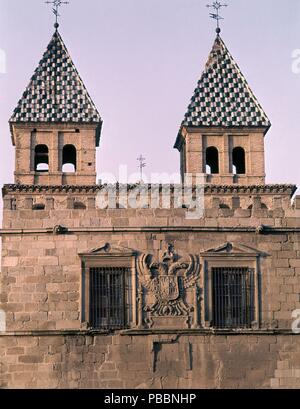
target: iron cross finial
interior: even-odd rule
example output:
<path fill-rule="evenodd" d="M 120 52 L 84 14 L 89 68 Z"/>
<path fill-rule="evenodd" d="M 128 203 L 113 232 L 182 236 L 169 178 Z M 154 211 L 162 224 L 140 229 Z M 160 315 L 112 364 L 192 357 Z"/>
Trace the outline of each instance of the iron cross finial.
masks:
<path fill-rule="evenodd" d="M 215 9 L 213 13 L 210 13 L 210 17 L 215 20 L 217 21 L 217 27 L 216 31 L 218 35 L 219 35 L 221 31 L 219 21 L 224 19 L 221 17 L 219 13 L 221 9 L 221 8 L 229 6 L 227 4 L 223 4 L 219 1 L 214 1 L 213 4 L 209 5 L 206 6 L 206 7 Z"/>
<path fill-rule="evenodd" d="M 54 14 L 56 19 L 54 27 L 57 29 L 58 29 L 59 25 L 58 21 L 59 13 L 59 6 L 60 8 L 63 4 L 65 5 L 70 3 L 67 1 L 57 0 L 53 0 L 52 1 L 48 1 L 44 2 L 47 4 L 51 4 L 53 5 L 53 9 L 52 10 Z"/>
<path fill-rule="evenodd" d="M 145 163 L 146 158 L 144 158 L 141 154 L 137 159 L 138 162 L 139 160 L 139 166 L 138 166 L 140 170 L 140 180 L 142 184 L 143 181 L 143 170 L 146 166 L 146 161 Z"/>

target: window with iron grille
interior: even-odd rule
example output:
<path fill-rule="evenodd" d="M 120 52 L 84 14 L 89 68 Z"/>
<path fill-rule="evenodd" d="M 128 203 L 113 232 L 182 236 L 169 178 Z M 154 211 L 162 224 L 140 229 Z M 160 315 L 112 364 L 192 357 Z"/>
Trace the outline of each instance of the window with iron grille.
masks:
<path fill-rule="evenodd" d="M 119 329 L 126 328 L 130 322 L 131 306 L 131 277 L 129 268 L 117 267 L 94 267 L 90 269 L 90 324 L 92 328 L 99 329 Z"/>
<path fill-rule="evenodd" d="M 216 268 L 212 268 L 212 288 L 213 326 L 217 328 L 251 328 L 251 324 L 254 320 L 255 313 L 254 302 L 254 270 L 244 267 L 240 268 L 234 267 L 221 267 Z"/>

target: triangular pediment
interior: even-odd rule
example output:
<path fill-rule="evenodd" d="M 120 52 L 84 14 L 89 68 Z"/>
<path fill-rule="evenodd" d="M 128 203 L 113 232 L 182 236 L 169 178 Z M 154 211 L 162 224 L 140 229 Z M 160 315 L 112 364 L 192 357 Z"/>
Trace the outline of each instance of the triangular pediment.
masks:
<path fill-rule="evenodd" d="M 233 255 L 237 254 L 238 255 L 242 255 L 257 256 L 263 254 L 260 250 L 242 244 L 230 242 L 227 242 L 222 245 L 215 248 L 212 248 L 204 252 L 203 254 L 210 255 Z"/>
<path fill-rule="evenodd" d="M 113 245 L 109 243 L 104 243 L 106 244 L 103 244 L 98 247 L 92 249 L 85 253 L 83 254 L 86 256 L 91 255 L 89 256 L 104 255 L 115 255 L 126 256 L 135 254 L 135 252 L 133 249 L 122 246 L 117 245 Z"/>

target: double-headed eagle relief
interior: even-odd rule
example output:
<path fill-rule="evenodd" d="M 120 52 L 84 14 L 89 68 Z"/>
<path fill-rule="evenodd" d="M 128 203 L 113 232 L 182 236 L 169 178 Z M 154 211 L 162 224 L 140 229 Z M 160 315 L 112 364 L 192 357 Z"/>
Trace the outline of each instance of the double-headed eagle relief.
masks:
<path fill-rule="evenodd" d="M 138 261 L 139 277 L 140 284 L 146 289 L 146 304 L 143 309 L 147 316 L 145 321 L 151 328 L 154 323 L 154 317 L 161 317 L 186 318 L 185 322 L 187 325 L 191 314 L 198 306 L 193 304 L 197 297 L 197 284 L 200 269 L 199 258 L 196 256 L 189 255 L 187 260 L 179 258 L 174 249 L 173 245 L 168 245 L 168 249 L 163 254 L 159 262 L 153 261 L 153 256 L 144 254 L 140 256 Z M 188 290 L 194 288 L 195 297 L 192 292 L 191 290 L 188 298 Z"/>

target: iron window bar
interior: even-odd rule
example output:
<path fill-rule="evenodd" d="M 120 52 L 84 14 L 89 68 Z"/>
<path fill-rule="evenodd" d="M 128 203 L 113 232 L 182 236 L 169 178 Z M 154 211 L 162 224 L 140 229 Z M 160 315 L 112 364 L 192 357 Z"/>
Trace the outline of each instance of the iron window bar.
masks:
<path fill-rule="evenodd" d="M 130 291 L 131 287 L 130 282 L 130 269 L 119 267 L 94 267 L 90 269 L 90 326 L 94 329 L 123 329 L 127 327 L 130 319 L 130 307 L 129 303 L 130 299 Z"/>
<path fill-rule="evenodd" d="M 243 267 L 221 267 L 216 268 L 212 268 L 212 274 L 213 292 L 212 296 L 213 306 L 213 327 L 218 328 L 251 328 L 255 313 L 254 300 L 254 271 L 255 270 Z"/>

